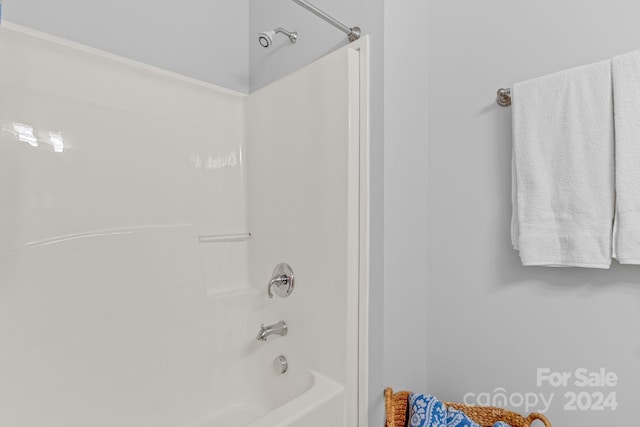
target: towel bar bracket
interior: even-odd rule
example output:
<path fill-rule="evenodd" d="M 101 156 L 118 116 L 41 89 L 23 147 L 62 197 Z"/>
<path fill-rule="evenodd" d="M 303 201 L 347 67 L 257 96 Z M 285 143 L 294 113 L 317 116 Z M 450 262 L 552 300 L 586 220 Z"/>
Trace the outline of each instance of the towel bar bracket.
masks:
<path fill-rule="evenodd" d="M 509 88 L 501 88 L 497 91 L 497 95 L 496 100 L 497 104 L 503 107 L 507 107 L 511 105 L 511 89 Z"/>

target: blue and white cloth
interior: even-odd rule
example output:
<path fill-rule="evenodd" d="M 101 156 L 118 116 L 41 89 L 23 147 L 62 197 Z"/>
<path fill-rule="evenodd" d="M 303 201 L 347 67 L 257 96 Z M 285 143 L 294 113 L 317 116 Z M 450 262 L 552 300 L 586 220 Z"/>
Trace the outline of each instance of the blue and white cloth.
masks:
<path fill-rule="evenodd" d="M 411 394 L 409 398 L 410 412 L 409 423 L 408 427 L 481 427 L 467 416 L 463 412 L 452 408 L 448 408 L 440 401 L 432 395 L 418 394 Z M 496 422 L 493 427 L 511 427 L 503 422 Z"/>

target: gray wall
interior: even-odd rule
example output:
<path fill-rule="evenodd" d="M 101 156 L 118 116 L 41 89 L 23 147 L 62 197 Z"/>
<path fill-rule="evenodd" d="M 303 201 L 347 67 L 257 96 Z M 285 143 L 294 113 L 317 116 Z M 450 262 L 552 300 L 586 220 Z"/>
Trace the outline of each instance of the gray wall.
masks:
<path fill-rule="evenodd" d="M 461 400 L 466 393 L 492 392 L 500 386 L 511 393 L 556 393 L 548 414 L 555 427 L 618 425 L 637 425 L 638 406 L 636 398 L 640 378 L 640 267 L 614 265 L 610 271 L 568 268 L 522 267 L 517 253 L 511 248 L 509 233 L 510 210 L 511 110 L 494 105 L 496 89 L 526 79 L 600 60 L 637 48 L 640 44 L 639 3 L 626 0 L 591 0 L 587 8 L 583 0 L 520 2 L 508 0 L 465 1 L 437 0 L 429 1 L 428 34 L 429 39 L 428 230 L 427 369 L 428 389 L 450 400 Z M 617 411 L 565 410 L 566 393 L 617 393 Z M 615 372 L 619 378 L 617 387 L 578 387 L 574 385 L 576 368 L 601 369 Z M 536 375 L 538 367 L 573 373 L 567 387 L 537 386 Z"/>
<path fill-rule="evenodd" d="M 384 67 L 383 0 L 313 0 L 314 4 L 349 26 L 359 26 L 371 39 L 371 240 L 370 331 L 370 409 L 371 426 L 376 426 L 376 420 L 384 420 L 383 397 L 383 331 L 384 291 L 383 287 L 384 209 L 384 149 L 383 145 L 384 131 L 384 104 L 383 79 Z M 249 48 L 251 55 L 251 89 L 254 90 L 305 65 L 347 43 L 346 35 L 308 12 L 289 0 L 252 0 L 250 8 L 250 30 L 252 39 Z M 283 36 L 278 37 L 272 48 L 264 49 L 257 44 L 257 33 L 275 28 L 282 27 L 299 32 L 299 40 L 294 46 Z"/>
<path fill-rule="evenodd" d="M 249 56 L 247 50 L 249 35 L 249 0 L 185 0 L 181 1 L 127 0 L 96 1 L 78 0 L 3 0 L 3 19 L 152 65 L 242 92 L 249 92 Z"/>
<path fill-rule="evenodd" d="M 423 0 L 385 1 L 385 94 L 384 213 L 385 217 L 384 236 L 384 384 L 397 389 L 426 390 L 426 335 L 427 313 L 426 307 L 427 277 L 427 92 L 427 34 L 425 27 L 427 16 L 427 2 Z"/>

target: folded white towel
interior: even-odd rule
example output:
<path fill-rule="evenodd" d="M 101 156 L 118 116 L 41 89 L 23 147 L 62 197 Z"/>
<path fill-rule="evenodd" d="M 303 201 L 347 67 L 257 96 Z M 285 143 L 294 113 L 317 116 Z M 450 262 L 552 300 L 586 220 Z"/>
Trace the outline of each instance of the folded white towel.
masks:
<path fill-rule="evenodd" d="M 514 85 L 512 92 L 513 100 L 513 190 L 514 215 L 512 223 L 512 235 L 514 247 L 519 250 L 523 265 L 565 266 L 607 268 L 611 265 L 612 227 L 614 212 L 614 157 L 611 64 L 609 60 L 564 71 Z"/>
<path fill-rule="evenodd" d="M 614 101 L 616 181 L 616 214 L 614 232 L 613 256 L 624 264 L 640 264 L 640 51 L 635 51 L 626 54 L 614 57 L 612 61 L 612 72 Z"/>

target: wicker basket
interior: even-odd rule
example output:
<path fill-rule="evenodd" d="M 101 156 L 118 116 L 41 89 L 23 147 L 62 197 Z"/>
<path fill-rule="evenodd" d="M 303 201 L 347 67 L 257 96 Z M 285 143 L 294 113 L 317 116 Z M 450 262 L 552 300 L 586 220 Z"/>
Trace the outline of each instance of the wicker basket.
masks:
<path fill-rule="evenodd" d="M 544 415 L 537 413 L 532 413 L 526 418 L 516 413 L 499 408 L 493 407 L 473 406 L 449 402 L 442 402 L 447 406 L 462 411 L 475 422 L 483 427 L 492 427 L 497 421 L 502 421 L 508 424 L 512 427 L 530 427 L 534 420 L 539 420 L 547 427 L 551 427 L 551 424 Z M 408 405 L 408 399 L 411 392 L 403 391 L 394 394 L 392 388 L 386 388 L 385 393 L 386 419 L 386 427 L 407 427 Z"/>

